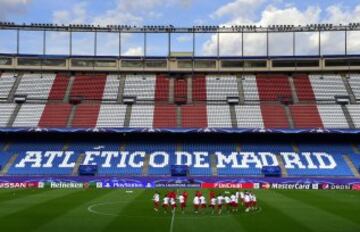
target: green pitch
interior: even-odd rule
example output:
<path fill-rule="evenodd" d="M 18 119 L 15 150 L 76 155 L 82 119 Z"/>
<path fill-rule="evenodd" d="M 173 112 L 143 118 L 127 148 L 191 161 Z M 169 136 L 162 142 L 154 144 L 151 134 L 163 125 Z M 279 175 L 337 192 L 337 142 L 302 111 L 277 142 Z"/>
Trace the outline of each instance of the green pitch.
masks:
<path fill-rule="evenodd" d="M 360 232 L 360 192 L 344 191 L 320 191 L 260 190 L 256 191 L 259 205 L 261 209 L 252 213 L 246 213 L 242 210 L 236 214 L 226 212 L 221 215 L 211 215 L 210 211 L 204 211 L 197 215 L 193 211 L 191 206 L 183 215 L 179 210 L 174 214 L 154 211 L 152 207 L 152 200 L 153 190 L 135 190 L 131 192 L 120 190 L 89 189 L 85 190 L 58 190 L 42 189 L 28 190 L 0 190 L 0 227 L 2 231 L 79 232 L 95 232 L 99 231 L 134 232 L 146 231 L 167 232 L 181 232 L 194 231 L 198 232 L 275 231 L 281 231 L 302 232 L 306 231 L 323 232 Z M 194 191 L 189 191 L 190 195 L 188 204 L 190 205 Z M 208 196 L 207 190 L 202 192 Z"/>

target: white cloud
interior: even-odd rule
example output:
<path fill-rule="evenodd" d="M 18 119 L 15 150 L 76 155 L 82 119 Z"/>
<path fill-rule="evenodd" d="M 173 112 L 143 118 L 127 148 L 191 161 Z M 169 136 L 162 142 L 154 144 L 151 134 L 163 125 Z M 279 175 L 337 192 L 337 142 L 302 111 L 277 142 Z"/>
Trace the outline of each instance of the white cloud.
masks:
<path fill-rule="evenodd" d="M 9 15 L 18 14 L 22 14 L 26 12 L 26 9 L 28 5 L 33 1 L 31 0 L 0 0 L 0 20 L 6 20 Z"/>
<path fill-rule="evenodd" d="M 287 5 L 280 7 L 276 7 L 272 5 L 265 6 L 263 0 L 236 0 L 217 9 L 210 17 L 215 18 L 230 18 L 222 25 L 255 25 L 262 26 L 291 24 L 296 25 L 303 25 L 317 23 L 324 23 L 343 24 L 360 21 L 360 4 L 356 7 L 352 9 L 346 9 L 339 5 L 334 5 L 330 6 L 324 11 L 315 6 L 308 6 L 304 11 L 293 5 Z M 318 33 L 296 33 L 297 45 L 296 50 L 297 54 L 306 55 L 317 54 L 318 48 Z M 292 55 L 292 36 L 288 34 L 270 34 L 270 55 Z M 344 37 L 343 33 L 333 32 L 335 33 L 323 33 L 321 38 L 322 44 L 322 52 L 328 54 L 340 54 L 344 52 Z M 244 55 L 266 55 L 266 36 L 259 34 L 245 34 L 245 51 Z M 234 34 L 222 35 L 220 41 L 220 51 L 221 55 L 241 55 L 241 34 Z M 203 55 L 212 55 L 217 49 L 217 36 L 212 36 L 212 38 L 204 43 L 202 49 Z M 349 49 L 360 51 L 360 33 L 352 33 L 349 37 Z M 258 18 L 255 17 L 256 13 L 261 7 L 265 7 Z M 244 8 L 248 11 L 244 14 L 236 14 Z M 243 7 L 247 4 L 253 3 L 252 7 Z M 321 17 L 323 11 L 325 16 Z"/>
<path fill-rule="evenodd" d="M 137 47 L 130 48 L 122 55 L 129 56 L 142 56 L 144 53 L 143 48 L 139 46 Z"/>
<path fill-rule="evenodd" d="M 54 23 L 63 24 L 81 24 L 86 23 L 88 15 L 86 7 L 88 6 L 85 2 L 81 2 L 74 5 L 71 10 L 62 10 L 54 11 L 53 14 L 53 21 Z"/>
<path fill-rule="evenodd" d="M 236 0 L 234 1 L 226 4 L 217 9 L 214 13 L 210 15 L 212 19 L 213 18 L 220 18 L 225 16 L 228 17 L 233 17 L 238 19 L 240 18 L 249 20 L 249 18 L 253 17 L 255 12 L 264 2 L 264 0 Z"/>

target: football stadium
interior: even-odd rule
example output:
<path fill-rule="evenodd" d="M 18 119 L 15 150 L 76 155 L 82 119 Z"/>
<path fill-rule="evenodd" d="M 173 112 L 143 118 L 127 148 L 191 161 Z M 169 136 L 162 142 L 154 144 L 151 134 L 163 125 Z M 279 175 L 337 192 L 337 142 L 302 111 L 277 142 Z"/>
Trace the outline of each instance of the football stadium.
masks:
<path fill-rule="evenodd" d="M 144 1 L 145 6 L 137 1 L 118 1 L 117 7 L 107 13 L 134 14 L 129 23 L 116 16 L 111 20 L 52 21 L 44 24 L 42 18 L 26 16 L 36 8 L 47 9 L 50 5 L 38 6 L 43 0 L 25 1 L 0 1 L 0 20 L 0 35 L 0 213 L 1 231 L 66 231 L 71 232 L 144 231 L 177 232 L 277 231 L 360 232 L 360 42 L 359 4 L 352 10 L 333 5 L 326 9 L 330 15 L 343 9 L 354 22 L 333 16 L 334 21 L 315 20 L 309 23 L 316 11 L 308 9 L 299 21 L 292 18 L 301 13 L 294 0 L 294 6 L 281 5 L 279 0 L 262 10 L 262 20 L 228 24 L 213 19 L 239 7 L 239 14 L 246 16 L 247 12 L 241 9 L 264 1 L 238 0 L 228 1 L 207 20 L 215 24 L 198 23 L 186 27 L 188 21 L 159 21 L 160 25 L 146 25 L 146 16 L 162 4 L 164 9 L 179 11 L 179 15 L 198 11 L 191 1 Z M 89 3 L 74 4 L 74 11 L 55 12 L 53 17 L 69 17 L 79 11 L 82 16 Z M 290 21 L 283 24 L 263 19 L 269 14 L 276 19 L 278 11 L 285 12 Z M 41 23 L 23 22 L 23 17 L 36 18 Z M 25 9 L 27 4 L 35 4 L 24 12 L 15 9 L 15 5 Z M 142 12 L 145 21 L 138 22 L 136 12 Z M 163 18 L 160 12 L 155 18 Z"/>

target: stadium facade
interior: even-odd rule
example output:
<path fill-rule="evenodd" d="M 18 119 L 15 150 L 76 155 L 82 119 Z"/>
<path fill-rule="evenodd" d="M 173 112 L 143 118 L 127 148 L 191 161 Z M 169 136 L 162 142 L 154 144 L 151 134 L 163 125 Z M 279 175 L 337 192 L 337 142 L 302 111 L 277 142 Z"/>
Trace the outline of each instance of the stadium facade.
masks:
<path fill-rule="evenodd" d="M 16 25 L 9 23 L 0 23 L 0 29 L 17 31 L 17 53 L 0 55 L 0 119 L 1 145 L 0 170 L 2 186 L 13 186 L 17 183 L 27 183 L 31 186 L 42 186 L 50 180 L 60 183 L 80 182 L 93 183 L 100 187 L 171 187 L 175 186 L 210 187 L 237 187 L 266 188 L 270 185 L 275 188 L 330 188 L 328 184 L 337 184 L 338 188 L 359 188 L 360 150 L 359 146 L 360 120 L 360 56 L 348 54 L 347 33 L 359 30 L 359 25 L 336 26 L 330 25 L 256 27 L 195 27 L 191 28 L 110 26 L 104 27 L 80 25 L 62 26 L 37 24 L 29 25 Z M 170 37 L 175 33 L 190 33 L 195 38 L 197 33 L 265 33 L 267 39 L 266 56 L 220 56 L 220 42 L 217 47 L 217 56 L 209 57 L 195 56 L 195 49 L 189 54 L 172 53 L 170 41 L 168 56 L 158 57 L 146 55 L 146 33 L 164 33 Z M 294 56 L 270 56 L 268 39 L 270 33 L 291 33 L 295 33 L 314 32 L 319 34 L 318 55 L 296 56 L 296 39 L 292 40 Z M 97 33 L 119 33 L 119 42 L 122 33 L 144 33 L 144 56 L 121 56 L 121 48 L 118 56 L 97 56 Z M 47 31 L 62 31 L 70 34 L 69 55 L 56 55 L 46 54 L 46 35 Z M 43 54 L 19 54 L 20 39 L 19 31 L 35 31 L 43 32 Z M 73 32 L 94 32 L 94 56 L 77 56 L 72 54 L 71 36 Z M 321 55 L 321 33 L 333 31 L 345 33 L 344 54 Z M 181 177 L 172 177 L 183 168 L 186 173 Z M 73 185 L 53 184 L 54 188 Z M 279 184 L 302 184 L 288 187 Z M 269 176 L 282 176 L 283 179 L 264 177 Z M 89 173 L 92 177 L 81 177 Z M 240 46 L 246 46 L 242 40 Z"/>

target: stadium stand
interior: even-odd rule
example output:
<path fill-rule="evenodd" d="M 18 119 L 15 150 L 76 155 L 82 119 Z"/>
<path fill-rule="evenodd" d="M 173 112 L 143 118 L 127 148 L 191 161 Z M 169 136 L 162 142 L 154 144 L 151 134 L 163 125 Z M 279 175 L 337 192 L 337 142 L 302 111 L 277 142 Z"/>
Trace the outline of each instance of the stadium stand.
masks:
<path fill-rule="evenodd" d="M 105 86 L 106 82 L 106 75 L 104 74 L 76 74 L 74 82 L 72 88 L 71 95 L 69 95 L 73 98 L 77 98 L 75 97 L 81 98 L 85 100 L 101 100 L 103 96 Z"/>
<path fill-rule="evenodd" d="M 243 88 L 245 101 L 259 101 L 259 95 L 258 88 L 255 75 L 244 75 L 242 78 Z"/>
<path fill-rule="evenodd" d="M 310 75 L 309 77 L 313 92 L 314 92 L 315 98 L 318 101 L 335 101 L 335 96 L 348 96 L 348 94 L 345 87 L 341 77 L 340 75 Z"/>
<path fill-rule="evenodd" d="M 131 115 L 129 127 L 136 128 L 152 128 L 153 126 L 154 106 L 152 105 L 133 105 Z"/>
<path fill-rule="evenodd" d="M 292 97 L 290 85 L 288 79 L 286 75 L 278 74 L 269 74 L 265 75 L 261 74 L 256 76 L 256 78 L 259 95 L 260 100 L 265 101 L 276 101 L 283 98 L 284 99 L 291 99 Z"/>
<path fill-rule="evenodd" d="M 103 95 L 102 100 L 117 100 L 118 96 L 119 89 L 120 83 L 120 76 L 116 75 L 108 75 L 107 77 Z"/>
<path fill-rule="evenodd" d="M 16 104 L 10 103 L 3 103 L 5 104 L 0 104 L 0 126 L 3 127 L 7 127 L 11 116 L 12 116 L 14 110 L 16 106 Z"/>
<path fill-rule="evenodd" d="M 97 121 L 100 109 L 100 105 L 98 104 L 81 104 L 77 107 L 76 111 L 75 116 L 72 122 L 72 126 L 75 127 L 81 128 L 82 127 L 96 127 L 97 123 Z"/>
<path fill-rule="evenodd" d="M 3 100 L 7 100 L 7 99 L 14 84 L 16 80 L 16 78 L 13 73 L 4 73 L 0 74 L 0 99 Z"/>
<path fill-rule="evenodd" d="M 230 111 L 230 107 L 227 105 L 207 105 L 207 115 L 208 127 L 213 128 L 230 128 L 232 127 Z"/>
<path fill-rule="evenodd" d="M 227 76 L 213 75 L 210 75 L 206 76 L 206 92 L 207 96 L 206 100 L 210 102 L 213 101 L 226 101 L 227 97 L 238 97 L 238 92 L 236 76 Z"/>
<path fill-rule="evenodd" d="M 15 127 L 37 127 L 41 118 L 43 112 L 45 107 L 45 104 L 23 104 L 20 109 L 12 126 Z"/>
<path fill-rule="evenodd" d="M 108 74 L 83 74 L 79 73 L 74 76 L 68 73 L 22 73 L 14 75 L 13 73 L 2 73 L 0 79 L 0 98 L 2 102 L 0 108 L 3 113 L 0 119 L 0 126 L 27 127 L 120 127 L 175 128 L 179 127 L 190 128 L 229 128 L 237 126 L 239 128 L 294 128 L 300 129 L 307 128 L 323 128 L 344 129 L 351 128 L 353 123 L 356 128 L 360 128 L 360 114 L 359 105 L 352 102 L 343 109 L 339 104 L 335 104 L 335 96 L 348 96 L 341 75 L 295 74 L 290 77 L 284 74 L 262 74 L 254 75 L 248 74 L 238 77 L 234 75 L 194 75 L 191 82 L 187 81 L 188 76 L 177 74 L 173 76 L 162 74 L 126 74 L 122 75 Z M 355 96 L 357 96 L 357 74 L 350 74 L 349 83 Z M 26 96 L 30 102 L 14 104 L 10 92 L 18 96 Z M 134 104 L 128 106 L 119 104 L 124 97 L 136 97 Z M 228 97 L 239 97 L 239 102 L 233 108 L 227 101 Z M 292 90 L 289 77 L 293 79 L 294 85 Z M 292 102 L 294 96 L 298 98 L 299 102 Z M 169 87 L 174 80 L 173 92 Z M 130 114 L 126 122 L 126 113 Z M 73 98 L 80 99 L 74 103 Z M 71 98 L 67 99 L 66 94 Z"/>
<path fill-rule="evenodd" d="M 120 127 L 124 127 L 124 123 L 126 110 L 126 106 L 124 105 L 103 104 L 100 107 L 100 109 L 96 124 L 96 127 L 111 128 Z"/>
<path fill-rule="evenodd" d="M 264 128 L 264 124 L 263 120 L 260 106 L 254 105 L 242 105 L 236 105 L 235 108 L 237 124 L 238 129 L 239 128 Z"/>
<path fill-rule="evenodd" d="M 38 74 L 24 74 L 18 87 L 16 91 L 16 95 L 22 95 L 27 96 L 28 99 L 45 99 L 45 100 L 49 98 L 49 94 L 53 85 L 55 78 L 55 74 L 42 74 L 36 73 Z"/>
<path fill-rule="evenodd" d="M 293 75 L 294 84 L 296 91 L 297 96 L 299 101 L 315 101 L 315 97 L 310 80 L 309 81 L 309 76 L 305 74 L 297 74 Z"/>
<path fill-rule="evenodd" d="M 46 104 L 46 105 L 42 113 L 38 126 L 43 128 L 50 127 L 56 127 L 60 128 L 68 126 L 67 125 L 68 119 L 70 115 L 71 110 L 71 106 L 70 104 L 62 103 L 53 103 L 51 104 Z"/>
<path fill-rule="evenodd" d="M 155 75 L 127 75 L 126 78 L 125 83 L 124 96 L 131 97 L 136 97 L 137 100 L 152 101 L 154 100 L 155 94 L 155 88 L 157 83 L 157 79 Z M 158 100 L 160 97 L 161 99 L 165 96 L 163 96 L 164 88 L 159 88 L 158 92 L 161 92 L 162 97 L 156 96 Z M 163 87 L 162 81 L 159 85 Z"/>
<path fill-rule="evenodd" d="M 60 74 L 57 74 L 54 81 L 49 94 L 49 100 L 63 100 L 65 96 L 66 91 L 70 78 L 70 76 L 66 74 Z"/>

